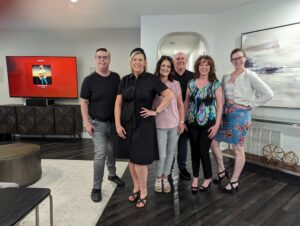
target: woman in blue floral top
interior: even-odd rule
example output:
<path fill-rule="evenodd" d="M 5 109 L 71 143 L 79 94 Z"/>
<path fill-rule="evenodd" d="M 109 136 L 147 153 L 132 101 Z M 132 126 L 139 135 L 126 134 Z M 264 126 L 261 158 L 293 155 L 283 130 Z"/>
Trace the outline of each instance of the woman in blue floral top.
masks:
<path fill-rule="evenodd" d="M 211 162 L 209 152 L 211 142 L 218 130 L 221 122 L 223 103 L 223 93 L 221 84 L 217 79 L 215 72 L 215 65 L 214 60 L 209 56 L 205 55 L 199 57 L 196 61 L 194 66 L 195 78 L 189 81 L 186 94 L 185 107 L 187 114 L 187 126 L 190 139 L 193 174 L 194 177 L 191 188 L 192 193 L 196 194 L 198 191 L 203 192 L 207 191 L 210 187 L 212 175 Z M 199 180 L 200 159 L 202 164 L 204 173 L 204 180 L 199 188 L 198 178 Z"/>

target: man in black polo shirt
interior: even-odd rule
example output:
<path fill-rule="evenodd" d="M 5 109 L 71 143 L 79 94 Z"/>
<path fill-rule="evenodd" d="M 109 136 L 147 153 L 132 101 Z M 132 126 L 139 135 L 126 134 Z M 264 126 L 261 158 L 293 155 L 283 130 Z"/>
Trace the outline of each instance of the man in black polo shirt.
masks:
<path fill-rule="evenodd" d="M 174 57 L 175 74 L 174 79 L 178 81 L 179 81 L 181 88 L 183 101 L 185 101 L 187 86 L 188 81 L 194 78 L 194 74 L 190 71 L 186 70 L 186 62 L 187 64 L 186 55 L 182 52 L 178 52 Z M 178 149 L 177 162 L 180 173 L 179 174 L 182 179 L 189 180 L 191 179 L 191 174 L 187 171 L 186 166 L 187 155 L 187 151 L 188 135 L 186 130 L 185 132 L 180 135 L 178 143 Z"/>
<path fill-rule="evenodd" d="M 96 71 L 86 77 L 82 84 L 80 97 L 81 111 L 84 124 L 86 131 L 93 137 L 94 145 L 94 182 L 91 197 L 94 202 L 100 202 L 102 198 L 101 191 L 101 187 L 103 179 L 105 161 L 107 157 L 107 165 L 109 173 L 108 179 L 114 182 L 119 186 L 124 186 L 125 184 L 116 174 L 115 159 L 113 155 L 112 146 L 113 136 L 115 132 L 114 119 L 114 105 L 120 80 L 120 76 L 116 73 L 109 70 L 110 60 L 110 52 L 104 48 L 100 48 L 96 50 L 95 59 Z"/>

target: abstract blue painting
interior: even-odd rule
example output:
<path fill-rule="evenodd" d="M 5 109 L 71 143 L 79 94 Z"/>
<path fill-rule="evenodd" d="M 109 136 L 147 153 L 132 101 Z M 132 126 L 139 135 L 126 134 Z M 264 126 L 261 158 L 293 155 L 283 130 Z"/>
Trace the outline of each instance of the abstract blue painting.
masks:
<path fill-rule="evenodd" d="M 271 87 L 275 95 L 273 99 L 265 105 L 265 106 L 295 108 L 300 108 L 300 22 L 292 24 L 276 27 L 255 31 L 243 33 L 241 38 L 242 44 L 242 48 L 245 50 L 247 57 L 246 67 L 255 72 Z"/>

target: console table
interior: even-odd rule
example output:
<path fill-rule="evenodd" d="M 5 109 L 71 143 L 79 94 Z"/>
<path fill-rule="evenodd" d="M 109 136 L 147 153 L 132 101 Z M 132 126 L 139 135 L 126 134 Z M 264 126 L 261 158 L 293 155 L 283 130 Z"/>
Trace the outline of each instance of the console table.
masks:
<path fill-rule="evenodd" d="M 75 137 L 77 134 L 80 139 L 83 130 L 81 113 L 79 105 L 60 105 L 38 106 L 9 105 L 8 105 L 0 105 L 0 134 L 10 134 L 33 135 L 72 135 Z"/>
<path fill-rule="evenodd" d="M 0 225 L 3 226 L 17 225 L 31 212 L 35 209 L 36 215 L 36 225 L 39 226 L 39 204 L 45 199 L 49 196 L 50 202 L 50 225 L 53 226 L 53 202 L 52 197 L 50 193 L 50 189 L 46 188 L 5 188 L 0 190 Z"/>

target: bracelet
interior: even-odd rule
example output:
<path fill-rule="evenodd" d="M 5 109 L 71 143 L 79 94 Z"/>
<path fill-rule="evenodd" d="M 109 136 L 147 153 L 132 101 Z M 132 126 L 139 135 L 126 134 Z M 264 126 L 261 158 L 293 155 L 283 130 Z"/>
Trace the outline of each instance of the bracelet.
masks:
<path fill-rule="evenodd" d="M 180 124 L 185 124 L 185 122 L 184 121 L 180 121 Z"/>
<path fill-rule="evenodd" d="M 156 114 L 158 115 L 159 114 L 158 110 L 155 109 Z"/>

